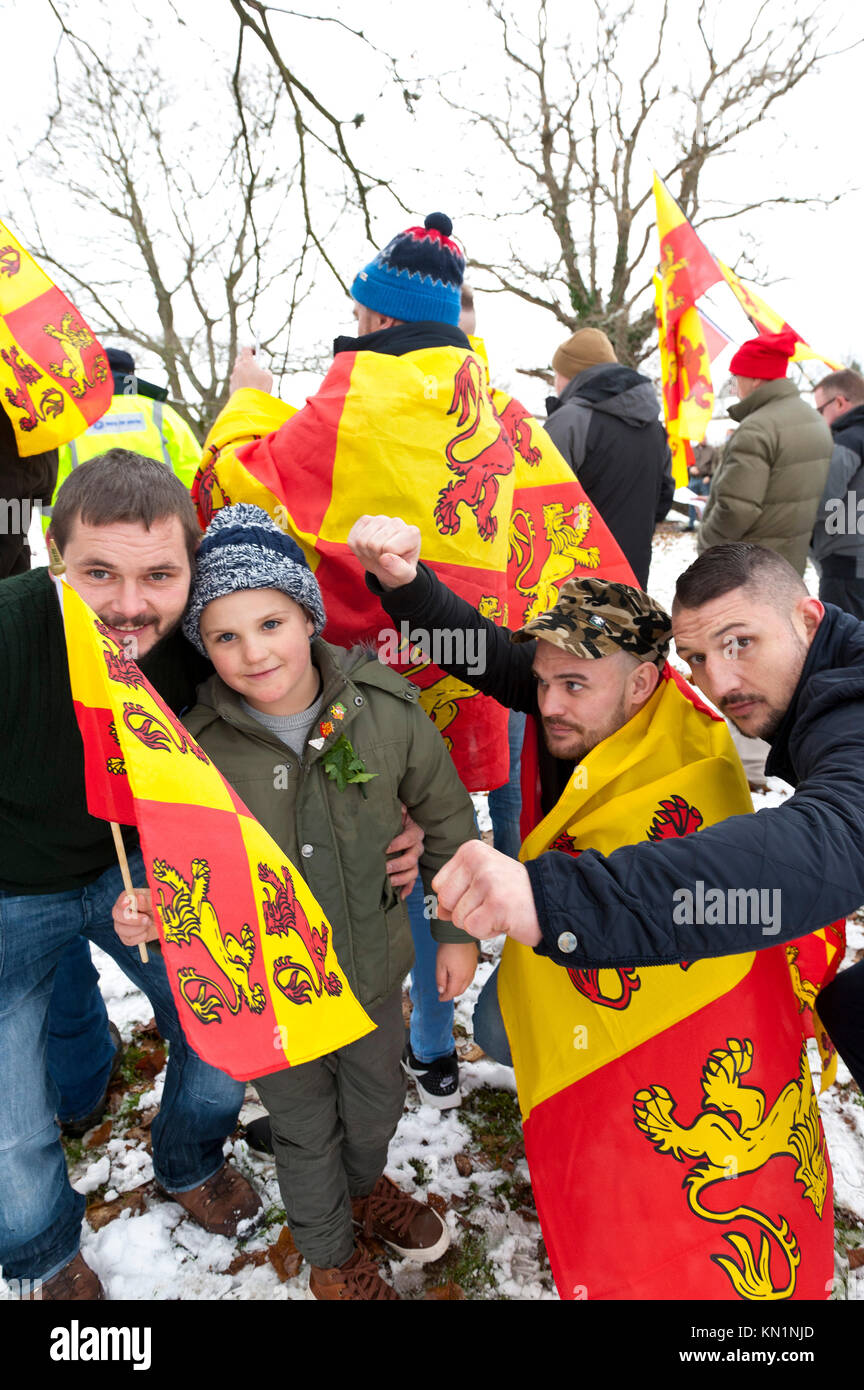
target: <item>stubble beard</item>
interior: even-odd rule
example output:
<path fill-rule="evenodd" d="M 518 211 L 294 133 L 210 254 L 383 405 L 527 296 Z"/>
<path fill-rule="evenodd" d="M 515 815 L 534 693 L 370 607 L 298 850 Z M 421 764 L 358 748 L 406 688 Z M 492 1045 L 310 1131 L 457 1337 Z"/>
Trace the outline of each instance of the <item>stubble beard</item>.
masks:
<path fill-rule="evenodd" d="M 604 722 L 603 726 L 592 729 L 564 725 L 573 730 L 573 739 L 551 740 L 547 725 L 553 721 L 542 720 L 543 735 L 548 751 L 556 758 L 579 763 L 601 742 L 619 730 L 627 721 L 624 700 L 622 696 L 615 710 Z"/>

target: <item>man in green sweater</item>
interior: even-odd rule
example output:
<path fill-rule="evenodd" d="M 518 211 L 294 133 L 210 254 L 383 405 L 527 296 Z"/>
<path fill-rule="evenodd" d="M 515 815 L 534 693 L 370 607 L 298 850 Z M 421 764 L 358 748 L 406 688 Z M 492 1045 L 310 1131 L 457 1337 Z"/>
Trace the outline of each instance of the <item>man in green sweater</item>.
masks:
<path fill-rule="evenodd" d="M 47 570 L 38 569 L 4 582 L 0 590 L 0 913 L 3 949 L 0 984 L 0 1269 L 14 1290 L 23 1281 L 41 1281 L 41 1298 L 103 1298 L 98 1279 L 78 1251 L 85 1198 L 70 1186 L 55 1117 L 56 1091 L 45 1067 L 46 1017 L 57 963 L 70 941 L 82 932 L 116 959 L 126 974 L 149 996 L 160 1031 L 172 1044 L 161 1109 L 152 1127 L 154 1172 L 159 1185 L 208 1230 L 230 1235 L 260 1211 L 260 1200 L 246 1180 L 223 1159 L 223 1142 L 235 1125 L 244 1086 L 202 1062 L 188 1046 L 179 1025 L 161 956 L 155 952 L 146 966 L 116 939 L 110 912 L 123 887 L 108 824 L 87 812 L 82 745 L 70 692 L 64 633 L 57 599 Z M 67 577 L 175 711 L 187 707 L 207 669 L 179 632 L 199 532 L 189 497 L 181 483 L 161 464 L 117 449 L 77 470 L 57 498 L 52 533 L 67 565 Z M 143 883 L 145 869 L 133 835 L 128 833 L 132 879 Z"/>

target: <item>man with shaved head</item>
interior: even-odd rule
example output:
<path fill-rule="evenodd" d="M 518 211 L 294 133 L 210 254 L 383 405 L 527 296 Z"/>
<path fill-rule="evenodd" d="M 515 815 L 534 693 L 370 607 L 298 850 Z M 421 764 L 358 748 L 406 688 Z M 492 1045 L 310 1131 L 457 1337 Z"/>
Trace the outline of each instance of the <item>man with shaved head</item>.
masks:
<path fill-rule="evenodd" d="M 864 622 L 809 595 L 795 569 L 777 553 L 745 542 L 710 548 L 679 578 L 671 615 L 678 654 L 690 664 L 693 681 L 746 737 L 764 737 L 772 747 L 766 770 L 790 783 L 796 791 L 784 804 L 724 820 L 689 837 L 628 845 L 606 856 L 588 850 L 577 858 L 547 852 L 524 865 L 513 863 L 481 843 L 463 846 L 433 884 L 447 917 L 481 940 L 504 932 L 569 969 L 585 970 L 671 963 L 756 950 L 791 941 L 857 909 L 864 901 Z M 864 962 L 840 974 L 817 999 L 818 1014 L 859 1085 L 864 1089 Z M 675 905 L 684 891 L 706 899 L 712 890 L 779 893 L 780 914 L 769 924 L 677 920 Z"/>
<path fill-rule="evenodd" d="M 543 739 L 537 747 L 539 806 L 528 778 L 521 864 L 481 845 L 478 852 L 463 846 L 432 882 L 440 900 L 452 903 L 465 929 L 480 938 L 503 931 L 536 951 L 505 944 L 500 970 L 488 978 L 474 1012 L 473 1034 L 487 1055 L 515 1066 L 531 1179 L 553 1273 L 562 1298 L 587 1287 L 592 1298 L 718 1297 L 717 1267 L 700 1246 L 699 1218 L 679 1213 L 680 1176 L 654 1181 L 643 1245 L 593 1259 L 612 1221 L 623 1226 L 634 1170 L 642 1171 L 634 1133 L 642 1132 L 661 1152 L 670 1133 L 655 1094 L 642 1088 L 662 1078 L 664 1096 L 679 1094 L 698 1055 L 722 1071 L 717 1045 L 736 1035 L 794 1091 L 802 1062 L 801 1022 L 784 949 L 755 953 L 749 943 L 729 960 L 678 963 L 640 972 L 643 956 L 629 951 L 618 928 L 618 916 L 640 919 L 655 890 L 651 857 L 677 835 L 695 857 L 714 830 L 737 824 L 753 835 L 756 818 L 726 728 L 665 664 L 672 623 L 662 609 L 637 588 L 587 575 L 565 582 L 551 607 L 512 632 L 491 622 L 454 594 L 419 560 L 420 532 L 395 518 L 366 516 L 356 522 L 348 540 L 394 623 L 481 634 L 482 668 L 470 674 L 457 656 L 449 669 L 502 703 L 533 715 Z M 807 639 L 780 617 L 781 642 L 791 641 L 791 662 L 772 648 L 767 684 L 758 673 L 732 681 L 722 695 L 734 717 L 768 732 Z M 618 846 L 642 835 L 646 864 L 639 884 L 615 883 L 597 905 L 571 910 L 569 871 L 588 864 L 586 899 L 599 866 L 615 864 Z M 798 1235 L 809 1296 L 821 1297 L 833 1258 L 831 1220 Z M 787 562 L 768 554 L 770 600 L 786 612 L 807 592 Z M 616 954 L 614 971 L 581 968 L 583 914 L 591 919 L 592 939 Z M 720 623 L 732 666 L 744 667 L 750 639 L 724 610 Z M 708 662 L 718 687 L 727 672 L 715 673 L 713 647 Z M 664 897 L 666 918 L 672 922 L 672 889 Z M 714 861 L 729 873 L 732 862 L 720 852 Z M 783 1203 L 788 1195 L 779 1188 L 766 1201 Z M 754 616 L 753 599 L 748 594 L 743 613 Z M 774 931 L 761 944 L 778 947 Z M 710 876 L 711 856 L 699 872 Z M 755 1281 L 767 1288 L 764 1268 Z"/>

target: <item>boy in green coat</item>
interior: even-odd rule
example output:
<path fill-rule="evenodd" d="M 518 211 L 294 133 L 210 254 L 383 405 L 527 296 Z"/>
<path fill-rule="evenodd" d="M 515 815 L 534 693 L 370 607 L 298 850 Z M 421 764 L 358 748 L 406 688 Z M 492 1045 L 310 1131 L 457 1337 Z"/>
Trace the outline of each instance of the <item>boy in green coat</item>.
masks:
<path fill-rule="evenodd" d="M 183 721 L 252 812 L 301 871 L 332 925 L 334 950 L 355 994 L 377 1027 L 372 1033 L 324 1058 L 260 1078 L 254 1084 L 270 1115 L 280 1189 L 295 1244 L 311 1265 L 310 1289 L 319 1300 L 397 1298 L 355 1238 L 355 1227 L 386 1242 L 405 1258 L 423 1262 L 440 1258 L 449 1244 L 449 1232 L 437 1213 L 403 1193 L 383 1173 L 389 1144 L 403 1110 L 405 1078 L 400 1064 L 405 1038 L 401 1009 L 401 983 L 412 965 L 413 949 L 407 910 L 387 874 L 386 853 L 406 806 L 426 834 L 420 869 L 428 892 L 432 877 L 466 840 L 476 837 L 472 806 L 440 736 L 416 702 L 416 690 L 360 647 L 347 651 L 320 640 L 325 618 L 319 587 L 298 546 L 260 508 L 241 503 L 218 512 L 201 543 L 183 631 L 211 659 L 217 673 L 198 690 L 198 703 Z M 452 924 L 433 918 L 440 998 L 453 999 L 468 987 L 477 963 L 476 944 Z M 142 918 L 132 913 L 120 935 L 131 945 L 143 936 Z"/>

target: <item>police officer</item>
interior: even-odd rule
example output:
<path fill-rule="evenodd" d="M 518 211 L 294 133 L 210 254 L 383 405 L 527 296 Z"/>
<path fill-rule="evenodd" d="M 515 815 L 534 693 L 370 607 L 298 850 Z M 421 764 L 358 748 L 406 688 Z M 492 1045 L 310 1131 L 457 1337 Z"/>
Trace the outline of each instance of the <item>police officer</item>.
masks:
<path fill-rule="evenodd" d="M 190 427 L 167 402 L 167 390 L 136 376 L 134 358 L 126 351 L 108 347 L 106 353 L 112 372 L 115 393 L 108 411 L 79 437 L 60 449 L 57 482 L 54 494 L 65 479 L 80 464 L 117 447 L 164 462 L 190 490 L 201 459 L 201 447 Z M 47 529 L 52 507 L 43 508 L 43 527 Z"/>

